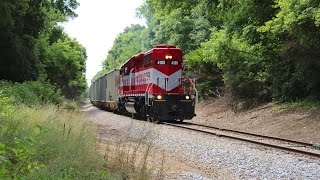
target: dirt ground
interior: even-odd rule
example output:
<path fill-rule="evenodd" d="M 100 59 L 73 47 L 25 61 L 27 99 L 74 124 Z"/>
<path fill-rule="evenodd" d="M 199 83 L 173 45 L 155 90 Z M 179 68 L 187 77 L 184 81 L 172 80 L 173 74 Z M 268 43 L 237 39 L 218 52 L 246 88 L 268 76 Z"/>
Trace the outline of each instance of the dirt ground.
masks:
<path fill-rule="evenodd" d="M 226 97 L 221 97 L 221 98 L 209 101 L 201 101 L 196 108 L 196 117 L 192 119 L 192 122 L 201 123 L 218 127 L 243 131 L 271 136 L 297 140 L 316 144 L 320 144 L 320 113 L 319 109 L 306 111 L 290 110 L 276 110 L 272 104 L 267 104 L 255 108 L 248 111 L 236 112 L 228 105 Z"/>

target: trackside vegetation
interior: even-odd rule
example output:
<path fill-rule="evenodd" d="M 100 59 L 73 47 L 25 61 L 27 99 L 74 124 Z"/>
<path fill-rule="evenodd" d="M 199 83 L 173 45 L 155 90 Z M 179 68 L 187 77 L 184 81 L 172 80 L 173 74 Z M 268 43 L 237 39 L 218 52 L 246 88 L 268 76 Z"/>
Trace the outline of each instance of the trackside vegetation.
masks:
<path fill-rule="evenodd" d="M 54 86 L 50 86 L 48 83 L 36 82 L 27 82 L 23 84 L 12 84 L 2 81 L 0 95 L 0 175 L 1 179 L 102 179 L 106 179 L 111 177 L 105 169 L 102 157 L 97 151 L 96 147 L 96 132 L 94 127 L 88 123 L 82 115 L 73 111 L 68 111 L 53 104 L 54 103 L 60 103 L 63 99 L 59 91 L 54 91 Z"/>
<path fill-rule="evenodd" d="M 301 102 L 306 99 L 316 102 L 320 100 L 320 60 L 320 5 L 320 1 L 310 0 L 271 0 L 267 1 L 259 0 L 187 0 L 183 1 L 177 0 L 146 0 L 142 6 L 138 9 L 137 14 L 146 20 L 146 27 L 138 28 L 135 24 L 127 28 L 117 37 L 103 64 L 104 70 L 109 70 L 122 63 L 133 55 L 159 44 L 171 44 L 182 48 L 184 52 L 184 68 L 188 76 L 197 78 L 199 92 L 203 98 L 223 95 L 226 91 L 231 92 L 235 102 L 240 102 L 246 107 L 251 107 L 260 103 L 273 101 L 290 102 Z"/>
<path fill-rule="evenodd" d="M 12 83 L 5 81 L 0 81 L 0 179 L 111 179 L 149 179 L 151 175 L 149 168 L 146 164 L 149 153 L 150 143 L 142 154 L 144 158 L 141 161 L 136 154 L 123 149 L 122 145 L 132 143 L 120 138 L 113 143 L 104 143 L 98 138 L 99 130 L 84 114 L 80 112 L 76 101 L 72 101 L 66 102 L 60 91 L 54 86 L 47 82 L 37 81 L 27 81 L 23 83 Z M 144 138 L 138 141 L 138 145 L 134 152 L 140 149 L 145 140 Z M 121 147 L 114 148 L 105 148 L 105 146 L 111 147 L 114 144 L 121 144 Z M 125 149 L 135 148 L 130 146 Z"/>

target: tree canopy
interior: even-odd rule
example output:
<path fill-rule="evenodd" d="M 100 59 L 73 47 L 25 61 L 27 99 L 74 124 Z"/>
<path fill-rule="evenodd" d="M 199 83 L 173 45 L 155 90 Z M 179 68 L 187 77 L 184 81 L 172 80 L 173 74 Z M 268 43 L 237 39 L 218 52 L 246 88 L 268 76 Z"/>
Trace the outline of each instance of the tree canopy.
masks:
<path fill-rule="evenodd" d="M 235 98 L 244 100 L 250 104 L 275 100 L 284 100 L 288 101 L 306 98 L 320 99 L 320 37 L 320 2 L 312 0 L 274 0 L 270 1 L 258 0 L 189 0 L 185 1 L 171 0 L 147 0 L 137 11 L 138 16 L 146 19 L 147 27 L 141 32 L 136 32 L 134 41 L 126 42 L 123 38 L 128 38 L 130 33 L 126 31 L 117 38 L 104 63 L 104 68 L 116 67 L 131 56 L 139 52 L 132 49 L 139 47 L 151 47 L 158 44 L 171 44 L 182 48 L 184 52 L 184 66 L 189 75 L 198 79 L 198 87 L 203 97 L 221 94 L 225 88 L 230 89 Z M 143 42 L 149 46 L 136 45 Z"/>
<path fill-rule="evenodd" d="M 86 88 L 85 77 L 84 78 L 86 56 L 85 49 L 75 40 L 68 37 L 63 31 L 59 24 L 77 16 L 74 10 L 78 7 L 79 3 L 75 0 L 36 0 L 20 1 L 0 0 L 0 79 L 8 80 L 16 82 L 21 82 L 29 80 L 45 79 L 60 88 L 65 96 L 69 98 L 76 98 L 79 94 L 83 93 Z"/>
<path fill-rule="evenodd" d="M 96 76 L 92 79 L 93 81 L 97 79 L 109 71 L 113 69 L 118 68 L 126 61 L 130 59 L 131 57 L 147 50 L 151 47 L 149 39 L 149 33 L 146 28 L 140 25 L 132 25 L 129 27 L 125 28 L 123 32 L 118 35 L 114 42 L 113 46 L 108 52 L 108 54 L 106 58 L 102 63 L 103 69 L 95 75 Z"/>

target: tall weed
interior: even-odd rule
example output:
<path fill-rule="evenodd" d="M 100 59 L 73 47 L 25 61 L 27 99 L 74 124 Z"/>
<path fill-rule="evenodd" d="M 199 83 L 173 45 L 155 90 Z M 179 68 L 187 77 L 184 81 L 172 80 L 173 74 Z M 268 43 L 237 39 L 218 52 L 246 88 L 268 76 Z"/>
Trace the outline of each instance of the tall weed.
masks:
<path fill-rule="evenodd" d="M 104 162 L 96 148 L 96 132 L 94 127 L 84 121 L 84 117 L 77 113 L 61 110 L 54 106 L 44 106 L 37 109 L 32 109 L 22 105 L 9 108 L 14 112 L 9 114 L 1 114 L 0 119 L 0 168 L 0 178 L 35 179 L 91 179 L 95 178 L 102 179 L 110 179 L 110 174 L 104 169 Z M 3 104 L 3 97 L 1 103 Z"/>
<path fill-rule="evenodd" d="M 153 141 L 156 136 L 152 131 L 152 125 L 138 130 L 134 128 L 132 123 L 131 126 L 127 127 L 124 132 L 117 132 L 111 135 L 111 139 L 104 139 L 104 141 L 100 138 L 101 149 L 104 154 L 104 158 L 107 163 L 107 169 L 114 175 L 119 179 L 137 179 L 141 180 L 148 179 L 164 179 L 164 160 L 165 158 L 164 153 L 160 153 L 156 148 L 153 143 Z"/>
<path fill-rule="evenodd" d="M 124 139 L 117 142 L 116 153 L 112 153 L 112 157 L 103 159 L 99 150 L 96 140 L 97 130 L 79 111 L 75 111 L 77 104 L 73 101 L 66 103 L 65 108 L 58 107 L 50 104 L 62 104 L 60 101 L 62 98 L 59 91 L 55 91 L 51 86 L 41 82 L 26 82 L 22 84 L 15 84 L 8 82 L 0 81 L 0 179 L 115 179 L 123 178 L 138 179 L 147 179 L 151 176 L 147 164 L 147 159 L 150 157 L 151 143 L 147 140 L 148 134 L 146 134 L 139 139 L 134 140 L 134 143 L 129 142 Z M 128 137 L 128 134 L 121 136 Z"/>

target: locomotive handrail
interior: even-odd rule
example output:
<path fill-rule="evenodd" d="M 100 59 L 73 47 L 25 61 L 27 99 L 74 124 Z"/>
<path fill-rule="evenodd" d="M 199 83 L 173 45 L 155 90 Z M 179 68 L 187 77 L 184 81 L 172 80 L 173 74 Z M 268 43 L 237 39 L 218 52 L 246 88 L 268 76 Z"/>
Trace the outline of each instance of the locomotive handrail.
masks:
<path fill-rule="evenodd" d="M 180 89 L 184 92 L 182 93 L 189 94 L 190 92 L 190 82 L 189 78 L 181 77 L 179 78 L 179 82 L 180 84 L 182 89 Z M 186 83 L 185 85 L 186 79 L 189 84 L 187 86 Z"/>
<path fill-rule="evenodd" d="M 149 98 L 148 95 L 149 97 L 149 92 L 151 89 L 153 85 L 153 83 L 149 83 L 146 89 L 145 96 L 145 104 L 149 106 Z"/>
<path fill-rule="evenodd" d="M 171 81 L 175 82 L 179 81 L 179 85 L 180 85 L 182 89 L 181 88 L 182 93 L 190 94 L 194 94 L 196 97 L 197 104 L 198 100 L 198 92 L 195 85 L 195 79 L 193 80 L 190 78 L 182 77 L 180 77 L 172 81 L 170 78 L 170 83 Z M 155 79 L 155 83 L 152 84 L 159 86 L 160 88 L 162 84 L 163 86 L 164 84 L 163 93 L 167 93 L 168 91 L 169 82 L 169 78 L 165 77 L 158 77 Z M 162 79 L 164 80 L 163 84 L 159 81 Z M 149 93 L 149 89 L 147 87 L 147 89 Z"/>
<path fill-rule="evenodd" d="M 178 81 L 178 79 L 182 88 L 183 93 L 191 94 L 195 95 L 195 102 L 198 103 L 198 92 L 196 88 L 195 82 L 195 78 L 194 80 L 190 78 L 182 77 L 180 77 L 173 81 Z M 163 92 L 166 93 L 167 93 L 168 87 L 168 82 L 169 78 L 165 77 L 158 77 L 154 80 L 157 82 L 153 83 L 152 82 L 148 84 L 145 93 L 145 104 L 148 105 L 149 105 L 149 96 L 151 89 L 153 86 L 154 85 L 161 86 L 162 83 L 159 81 L 162 79 L 164 80 L 164 84 Z M 186 84 L 182 83 L 184 82 L 188 83 Z"/>
<path fill-rule="evenodd" d="M 193 80 L 193 82 L 191 78 L 189 78 L 190 81 L 192 85 L 195 92 L 195 97 L 196 95 L 195 99 L 195 103 L 198 104 L 198 92 L 195 86 L 195 83 L 196 79 Z"/>

